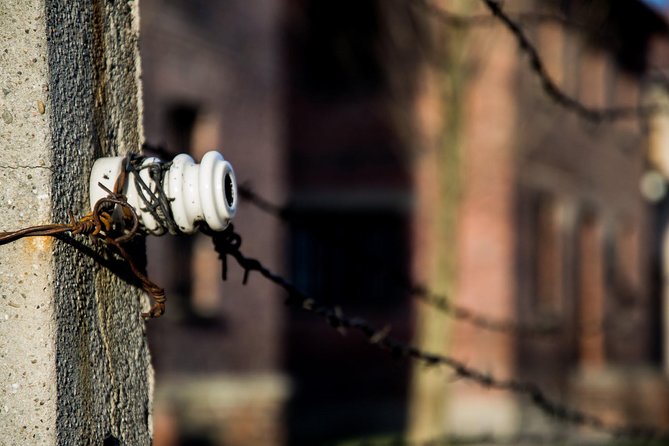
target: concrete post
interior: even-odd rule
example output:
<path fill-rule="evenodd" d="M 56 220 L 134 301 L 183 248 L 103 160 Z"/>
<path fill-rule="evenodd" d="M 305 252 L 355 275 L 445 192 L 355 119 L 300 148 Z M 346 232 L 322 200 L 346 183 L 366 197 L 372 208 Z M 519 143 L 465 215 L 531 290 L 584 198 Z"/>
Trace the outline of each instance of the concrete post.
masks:
<path fill-rule="evenodd" d="M 150 363 L 140 312 L 145 303 L 142 293 L 81 252 L 83 248 L 48 238 L 32 238 L 0 247 L 0 445 L 150 445 Z M 123 153 L 138 146 L 141 140 L 141 104 L 139 99 L 137 39 L 138 19 L 136 1 L 2 0 L 0 10 L 0 230 L 11 230 L 31 225 L 67 221 L 69 211 L 80 216 L 88 210 L 87 180 L 91 165 L 97 157 Z M 90 246 L 83 238 L 78 243 Z"/>

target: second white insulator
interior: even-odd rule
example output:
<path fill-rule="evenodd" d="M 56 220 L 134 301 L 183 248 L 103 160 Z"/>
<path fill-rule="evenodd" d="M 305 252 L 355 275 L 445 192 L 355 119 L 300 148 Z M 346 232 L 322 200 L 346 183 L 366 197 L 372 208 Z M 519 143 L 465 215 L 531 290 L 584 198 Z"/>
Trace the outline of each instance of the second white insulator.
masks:
<path fill-rule="evenodd" d="M 237 187 L 234 172 L 230 163 L 226 161 L 220 153 L 212 151 L 205 154 L 200 164 L 196 164 L 188 154 L 177 155 L 169 169 L 163 176 L 162 187 L 168 198 L 172 217 L 182 233 L 195 233 L 199 222 L 205 222 L 213 230 L 220 231 L 226 228 L 235 214 L 237 206 Z M 90 184 L 90 204 L 92 210 L 98 200 L 105 197 L 108 193 L 98 183 L 102 184 L 111 190 L 124 166 L 124 157 L 110 157 L 96 160 L 91 171 Z M 141 225 L 145 232 L 155 235 L 162 235 L 165 231 L 165 225 L 158 221 L 146 208 L 146 204 L 137 189 L 133 172 L 129 172 L 124 190 L 120 191 L 126 196 L 128 202 L 137 212 Z M 154 164 L 164 164 L 160 159 L 151 157 L 143 160 L 139 176 L 154 194 L 158 186 L 151 177 L 147 166 Z M 144 190 L 143 197 L 151 200 L 150 194 Z"/>
<path fill-rule="evenodd" d="M 211 151 L 205 154 L 198 166 L 188 154 L 180 154 L 175 157 L 169 170 L 165 176 L 163 186 L 171 200 L 171 206 L 173 217 L 181 232 L 192 233 L 196 231 L 197 227 L 196 222 L 205 221 L 210 228 L 216 231 L 220 231 L 226 228 L 236 212 L 236 183 L 233 170 L 229 162 L 225 161 L 220 153 Z"/>

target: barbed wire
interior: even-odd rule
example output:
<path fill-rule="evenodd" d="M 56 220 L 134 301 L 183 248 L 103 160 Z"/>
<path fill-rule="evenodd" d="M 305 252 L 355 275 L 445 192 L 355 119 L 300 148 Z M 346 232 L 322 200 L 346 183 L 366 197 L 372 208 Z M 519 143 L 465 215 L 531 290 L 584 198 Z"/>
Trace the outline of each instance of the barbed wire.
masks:
<path fill-rule="evenodd" d="M 527 336 L 551 336 L 559 334 L 564 326 L 555 318 L 546 318 L 534 323 L 524 323 L 510 319 L 496 319 L 460 305 L 455 304 L 449 297 L 444 294 L 435 292 L 423 285 L 413 283 L 406 277 L 406 273 L 393 271 L 381 271 L 393 282 L 410 296 L 427 304 L 455 319 L 488 331 Z M 248 203 L 265 213 L 274 217 L 285 223 L 308 230 L 310 229 L 308 225 L 301 225 L 296 213 L 288 207 L 279 205 L 271 201 L 254 191 L 250 185 L 241 183 L 238 187 L 238 192 L 244 203 Z M 364 251 L 356 251 L 354 256 L 350 256 L 350 261 L 364 261 L 367 268 L 377 267 L 381 272 L 379 258 L 371 258 L 371 253 Z M 605 326 L 599 327 L 582 327 L 580 332 L 586 336 L 595 336 L 605 331 Z M 333 247 L 340 248 L 340 244 Z"/>
<path fill-rule="evenodd" d="M 255 272 L 284 290 L 287 294 L 285 302 L 288 306 L 301 309 L 319 316 L 333 328 L 343 333 L 352 330 L 364 336 L 371 344 L 388 353 L 397 359 L 411 359 L 429 367 L 444 367 L 452 372 L 455 378 L 465 379 L 488 389 L 506 391 L 526 398 L 536 407 L 548 416 L 569 424 L 588 427 L 596 431 L 609 434 L 615 438 L 621 438 L 646 441 L 669 440 L 669 434 L 652 427 L 608 423 L 599 417 L 570 407 L 551 398 L 535 384 L 515 379 L 499 379 L 494 376 L 471 367 L 453 357 L 425 351 L 390 337 L 391 327 L 387 326 L 379 329 L 362 318 L 346 316 L 340 307 L 324 305 L 301 291 L 287 279 L 264 266 L 258 259 L 248 257 L 240 251 L 242 240 L 241 236 L 235 232 L 232 223 L 224 232 L 215 232 L 203 227 L 200 231 L 211 237 L 222 264 L 222 278 L 227 281 L 228 265 L 228 257 L 232 257 L 243 270 L 242 284 L 247 284 L 250 273 Z"/>
<path fill-rule="evenodd" d="M 530 69 L 539 79 L 542 89 L 554 102 L 584 119 L 596 124 L 634 118 L 644 118 L 664 110 L 659 104 L 649 104 L 633 106 L 609 107 L 592 107 L 587 105 L 563 91 L 550 75 L 542 58 L 536 46 L 532 43 L 520 23 L 525 22 L 540 22 L 551 21 L 561 23 L 572 28 L 583 29 L 588 29 L 587 25 L 574 22 L 567 18 L 559 15 L 547 13 L 523 13 L 515 15 L 506 13 L 498 0 L 481 0 L 490 12 L 491 16 L 474 15 L 470 16 L 464 16 L 452 13 L 436 5 L 428 0 L 412 0 L 427 11 L 444 24 L 456 27 L 465 27 L 479 25 L 489 25 L 492 19 L 502 24 L 513 35 L 521 50 L 527 56 Z"/>
<path fill-rule="evenodd" d="M 581 117 L 591 122 L 598 123 L 633 117 L 641 118 L 656 113 L 662 109 L 656 104 L 627 107 L 601 108 L 590 107 L 565 93 L 550 76 L 537 49 L 532 43 L 520 25 L 505 12 L 499 2 L 495 0 L 481 0 L 486 6 L 494 17 L 498 18 L 501 23 L 510 31 L 515 38 L 520 48 L 527 56 L 531 69 L 539 79 L 545 93 L 561 106 L 574 112 Z"/>

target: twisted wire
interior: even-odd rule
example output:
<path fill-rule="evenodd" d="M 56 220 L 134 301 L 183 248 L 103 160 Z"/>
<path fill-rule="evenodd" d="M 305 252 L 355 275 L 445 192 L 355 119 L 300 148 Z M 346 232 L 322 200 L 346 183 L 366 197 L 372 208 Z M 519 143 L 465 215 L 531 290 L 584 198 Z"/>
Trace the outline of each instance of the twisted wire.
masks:
<path fill-rule="evenodd" d="M 139 197 L 143 204 L 142 210 L 150 213 L 154 219 L 160 226 L 160 232 L 168 231 L 172 234 L 180 234 L 181 232 L 172 214 L 170 203 L 173 199 L 169 197 L 162 186 L 165 174 L 171 168 L 172 162 L 160 163 L 153 163 L 143 164 L 147 157 L 135 154 L 128 158 L 125 168 L 126 171 L 133 173 L 133 180 Z M 142 170 L 147 170 L 155 188 L 150 187 L 143 179 L 140 174 Z"/>
<path fill-rule="evenodd" d="M 139 234 L 140 226 L 140 220 L 135 210 L 127 201 L 125 196 L 121 192 L 125 188 L 129 170 L 125 168 L 115 181 L 114 190 L 110 190 L 102 184 L 97 184 L 109 194 L 95 202 L 93 210 L 77 220 L 70 212 L 70 222 L 66 224 L 52 224 L 32 226 L 20 230 L 0 232 L 0 245 L 4 245 L 18 240 L 25 237 L 48 236 L 57 237 L 65 235 L 75 236 L 84 235 L 101 241 L 108 247 L 113 247 L 120 256 L 129 266 L 133 274 L 140 282 L 143 290 L 155 301 L 150 311 L 141 315 L 146 318 L 157 318 L 165 312 L 165 290 L 153 282 L 139 269 L 132 258 L 123 245 L 133 239 Z M 130 154 L 126 158 L 126 166 L 132 165 L 129 161 L 134 155 Z"/>

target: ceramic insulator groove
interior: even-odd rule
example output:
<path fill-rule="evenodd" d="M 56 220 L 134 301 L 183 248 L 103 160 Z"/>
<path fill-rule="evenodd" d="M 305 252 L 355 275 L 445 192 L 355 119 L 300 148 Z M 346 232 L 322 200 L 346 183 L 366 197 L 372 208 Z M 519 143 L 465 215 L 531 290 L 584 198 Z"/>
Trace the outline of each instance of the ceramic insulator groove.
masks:
<path fill-rule="evenodd" d="M 200 164 L 196 164 L 192 157 L 186 154 L 177 155 L 169 165 L 155 157 L 142 158 L 135 168 L 127 171 L 127 177 L 121 193 L 125 195 L 129 204 L 137 211 L 143 231 L 155 235 L 161 235 L 171 228 L 170 232 L 190 234 L 196 232 L 200 223 L 205 222 L 212 230 L 221 231 L 225 229 L 235 215 L 238 199 L 236 178 L 231 164 L 218 152 L 212 151 L 205 154 Z M 109 157 L 96 160 L 91 171 L 90 182 L 90 205 L 92 210 L 98 200 L 107 196 L 107 192 L 100 184 L 112 191 L 128 160 L 124 157 Z M 168 215 L 155 210 L 160 208 L 159 203 L 152 203 L 162 195 L 169 201 Z M 157 167 L 163 170 L 157 182 L 155 176 L 150 173 L 152 168 Z"/>

